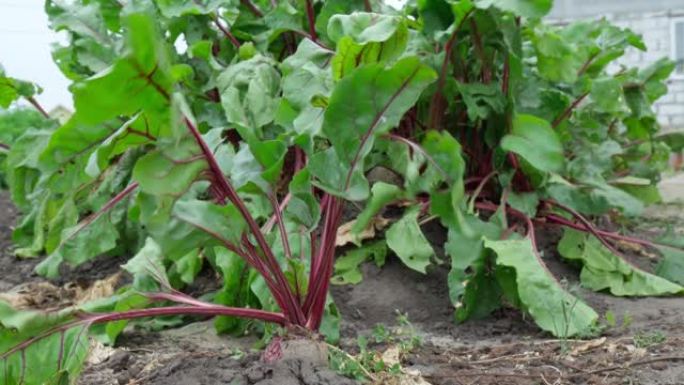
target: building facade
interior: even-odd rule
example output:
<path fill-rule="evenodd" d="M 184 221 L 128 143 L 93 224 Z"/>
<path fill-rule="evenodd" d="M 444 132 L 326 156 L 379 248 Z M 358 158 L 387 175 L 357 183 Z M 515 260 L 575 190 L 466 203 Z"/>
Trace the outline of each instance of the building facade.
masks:
<path fill-rule="evenodd" d="M 643 67 L 663 57 L 668 57 L 677 62 L 677 68 L 668 82 L 669 93 L 658 101 L 655 108 L 661 125 L 665 131 L 684 131 L 684 0 L 555 0 L 553 9 L 547 19 L 552 22 L 566 23 L 574 20 L 604 18 L 619 26 L 629 28 L 641 35 L 648 48 L 646 52 L 631 48 L 620 61 L 623 65 Z"/>

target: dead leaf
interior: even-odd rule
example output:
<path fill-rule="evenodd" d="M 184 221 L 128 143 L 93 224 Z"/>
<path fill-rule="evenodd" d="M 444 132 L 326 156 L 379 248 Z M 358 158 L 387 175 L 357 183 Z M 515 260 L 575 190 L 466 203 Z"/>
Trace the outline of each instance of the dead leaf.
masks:
<path fill-rule="evenodd" d="M 90 349 L 87 358 L 87 363 L 91 365 L 96 365 L 101 363 L 105 361 L 111 357 L 116 351 L 116 349 L 105 345 L 93 338 L 90 341 Z"/>
<path fill-rule="evenodd" d="M 357 234 L 353 233 L 352 230 L 356 220 L 353 220 L 345 223 L 338 228 L 335 244 L 337 246 L 342 246 L 351 243 L 359 246 L 363 240 L 372 239 L 375 237 L 377 231 L 384 229 L 392 220 L 379 216 L 375 216 L 361 232 Z"/>
<path fill-rule="evenodd" d="M 576 356 L 580 354 L 599 347 L 603 345 L 607 341 L 606 336 L 598 339 L 592 340 L 581 344 L 574 347 L 570 353 L 571 356 Z"/>
<path fill-rule="evenodd" d="M 73 302 L 78 305 L 84 304 L 84 303 L 98 299 L 112 296 L 115 293 L 116 287 L 121 277 L 121 273 L 117 272 L 109 277 L 102 280 L 95 281 L 90 287 L 77 291 Z"/>
<path fill-rule="evenodd" d="M 68 283 L 61 287 L 56 286 L 49 282 L 31 282 L 17 286 L 11 291 L 4 293 L 0 293 L 0 300 L 6 302 L 15 309 L 20 310 L 50 310 L 63 308 L 74 305 L 79 305 L 94 300 L 110 296 L 114 294 L 116 286 L 120 279 L 122 273 L 117 273 L 105 279 L 96 281 L 91 286 L 84 288 L 75 283 Z"/>
<path fill-rule="evenodd" d="M 15 309 L 19 310 L 36 309 L 46 310 L 50 308 L 54 308 L 61 307 L 69 304 L 69 295 L 68 290 L 56 286 L 48 282 L 30 282 L 16 287 L 11 291 L 4 293 L 0 293 L 0 300 L 6 302 Z"/>

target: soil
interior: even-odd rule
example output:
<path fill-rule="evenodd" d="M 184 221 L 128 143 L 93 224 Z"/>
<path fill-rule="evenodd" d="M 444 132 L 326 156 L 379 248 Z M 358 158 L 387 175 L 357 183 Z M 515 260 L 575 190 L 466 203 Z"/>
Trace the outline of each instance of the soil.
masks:
<path fill-rule="evenodd" d="M 577 289 L 580 296 L 602 314 L 610 312 L 616 315 L 616 323 L 594 339 L 580 341 L 556 340 L 543 333 L 520 312 L 510 309 L 500 310 L 487 319 L 456 325 L 453 321 L 453 310 L 447 295 L 445 266 L 435 266 L 424 275 L 408 270 L 394 258 L 390 258 L 381 270 L 370 263 L 363 266 L 364 280 L 356 286 L 334 286 L 333 295 L 343 315 L 341 347 L 354 353 L 357 335 L 369 333 L 378 324 L 397 326 L 397 314 L 405 314 L 423 340 L 421 347 L 401 357 L 404 371 L 414 376 L 403 384 L 466 385 L 608 384 L 684 385 L 684 298 L 628 299 Z M 252 336 L 240 338 L 216 335 L 211 321 L 201 321 L 180 328 L 154 332 L 129 328 L 113 348 L 95 344 L 79 385 L 149 384 L 259 384 L 328 384 L 343 385 L 356 383 L 306 359 L 288 360 L 266 365 L 255 347 L 258 341 Z M 11 253 L 11 226 L 15 218 L 15 211 L 5 193 L 0 194 L 0 292 L 15 291 L 18 286 L 45 282 L 33 273 L 36 260 L 17 260 Z M 109 257 L 66 272 L 53 286 L 64 287 L 77 282 L 79 286 L 86 287 L 115 273 L 123 260 Z M 545 261 L 556 276 L 574 286 L 578 275 L 576 269 L 560 261 L 552 246 L 559 233 L 539 233 Z M 635 231 L 649 235 L 664 227 L 662 215 Z M 436 225 L 427 227 L 428 238 L 437 245 L 443 243 L 444 232 Z M 192 290 L 199 293 L 209 291 L 216 284 L 214 276 L 208 275 Z M 650 268 L 654 260 L 638 253 L 630 253 L 630 259 L 641 267 Z M 668 225 L 684 228 L 684 218 L 667 216 Z M 438 258 L 442 251 L 436 246 Z"/>

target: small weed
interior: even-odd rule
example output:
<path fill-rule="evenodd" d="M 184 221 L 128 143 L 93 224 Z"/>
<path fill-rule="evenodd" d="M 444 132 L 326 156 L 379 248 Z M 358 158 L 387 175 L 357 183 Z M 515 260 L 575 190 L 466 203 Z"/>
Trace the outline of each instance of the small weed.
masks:
<path fill-rule="evenodd" d="M 636 347 L 645 349 L 662 343 L 666 341 L 667 337 L 663 331 L 657 330 L 652 332 L 646 332 L 642 331 L 634 335 L 633 340 Z"/>
<path fill-rule="evenodd" d="M 410 353 L 422 345 L 422 339 L 417 334 L 415 328 L 404 314 L 398 314 L 397 321 L 399 327 L 391 329 L 382 324 L 376 325 L 369 336 L 360 335 L 357 340 L 358 354 L 353 356 L 334 346 L 330 346 L 330 366 L 336 371 L 343 375 L 360 381 L 367 380 L 375 381 L 379 377 L 396 376 L 402 373 L 402 368 L 400 362 L 393 362 Z M 385 351 L 379 351 L 380 347 Z"/>

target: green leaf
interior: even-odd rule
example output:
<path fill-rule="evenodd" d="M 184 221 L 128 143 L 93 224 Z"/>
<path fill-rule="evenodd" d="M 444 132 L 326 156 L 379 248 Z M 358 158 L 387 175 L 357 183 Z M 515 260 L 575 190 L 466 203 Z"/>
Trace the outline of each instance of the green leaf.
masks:
<path fill-rule="evenodd" d="M 292 195 L 289 203 L 286 208 L 286 214 L 295 222 L 306 227 L 307 229 L 312 230 L 317 226 L 321 216 L 319 204 L 312 192 L 311 175 L 308 169 L 304 168 L 293 177 L 288 189 Z"/>
<path fill-rule="evenodd" d="M 470 83 L 463 83 L 457 82 L 456 87 L 461 96 L 463 101 L 466 105 L 469 119 L 473 121 L 479 119 L 483 120 L 495 114 L 499 114 L 503 112 L 506 106 L 506 100 L 500 89 L 500 85 L 494 84 Z"/>
<path fill-rule="evenodd" d="M 412 269 L 422 273 L 426 273 L 426 269 L 431 263 L 430 259 L 435 254 L 429 242 L 425 237 L 417 221 L 420 210 L 417 206 L 408 210 L 401 219 L 392 225 L 386 232 L 387 244 L 392 251 L 400 258 L 405 265 Z"/>
<path fill-rule="evenodd" d="M 246 226 L 245 222 L 238 210 L 232 205 L 228 205 L 220 206 L 207 201 L 189 200 L 179 202 L 174 206 L 173 215 L 177 218 L 209 234 L 218 240 L 225 240 L 236 245 L 240 244 L 241 237 Z"/>
<path fill-rule="evenodd" d="M 603 245 L 596 238 L 574 230 L 566 230 L 563 238 L 558 245 L 558 251 L 564 258 L 581 262 L 583 266 L 580 278 L 582 285 L 587 288 L 596 291 L 609 290 L 613 295 L 622 296 L 652 296 L 678 294 L 684 294 L 684 287 L 642 270 L 624 260 L 621 256 L 614 254 Z"/>
<path fill-rule="evenodd" d="M 234 253 L 223 248 L 214 248 L 216 265 L 220 271 L 223 278 L 223 286 L 214 298 L 214 302 L 227 306 L 243 306 L 247 304 L 246 300 L 249 295 L 249 287 L 248 283 L 249 275 L 246 269 L 246 264 L 244 260 Z M 232 317 L 217 317 L 214 323 L 219 333 L 228 333 L 241 331 L 245 325 L 245 321 Z"/>
<path fill-rule="evenodd" d="M 142 190 L 148 193 L 156 195 L 170 194 L 171 195 L 179 195 L 185 192 L 207 166 L 205 161 L 201 159 L 199 160 L 188 161 L 183 159 L 175 159 L 166 154 L 167 151 L 154 151 L 144 156 L 137 162 L 133 172 L 133 178 L 139 183 Z"/>
<path fill-rule="evenodd" d="M 663 256 L 662 260 L 659 263 L 656 268 L 656 274 L 661 277 L 681 285 L 684 285 L 684 249 L 663 245 L 658 245 L 657 248 Z"/>
<path fill-rule="evenodd" d="M 341 14 L 333 16 L 330 20 L 328 26 L 328 35 L 333 41 L 337 42 L 344 36 L 348 36 L 354 39 L 355 43 L 364 44 L 371 42 L 382 42 L 386 41 L 396 33 L 398 28 L 405 26 L 402 18 L 398 16 L 380 14 L 363 12 L 355 12 L 349 15 Z"/>
<path fill-rule="evenodd" d="M 616 113 L 621 111 L 624 102 L 623 93 L 623 88 L 619 80 L 612 77 L 606 77 L 593 80 L 590 96 L 600 111 L 610 113 Z"/>
<path fill-rule="evenodd" d="M 373 260 L 379 268 L 385 264 L 387 252 L 387 244 L 384 240 L 380 240 L 361 246 L 346 253 L 335 261 L 334 274 L 331 282 L 338 285 L 351 284 L 356 284 L 360 283 L 363 277 L 359 267 L 363 263 L 369 260 Z"/>
<path fill-rule="evenodd" d="M 348 165 L 363 159 L 370 150 L 375 137 L 388 131 L 398 125 L 403 115 L 416 101 L 424 89 L 437 78 L 435 72 L 423 64 L 415 57 L 408 57 L 398 62 L 387 70 L 380 64 L 366 65 L 340 81 L 334 90 L 325 114 L 323 133 L 328 137 L 339 157 Z"/>
<path fill-rule="evenodd" d="M 383 182 L 376 182 L 371 189 L 371 198 L 367 203 L 363 211 L 358 215 L 352 228 L 352 232 L 357 234 L 365 229 L 376 214 L 388 204 L 400 197 L 403 193 L 402 189 L 397 186 L 388 184 Z"/>
<path fill-rule="evenodd" d="M 517 15 L 529 18 L 541 18 L 550 12 L 553 4 L 553 0 L 475 0 L 475 6 L 479 8 L 484 9 L 491 7 L 495 7 L 505 11 L 511 12 Z"/>
<path fill-rule="evenodd" d="M 59 239 L 59 243 L 51 254 L 35 268 L 38 273 L 49 278 L 57 278 L 59 274 L 59 267 L 62 262 L 67 262 L 72 266 L 77 266 L 114 249 L 120 236 L 117 226 L 122 217 L 115 212 L 124 208 L 119 207 L 100 215 L 91 222 L 86 219 L 77 225 L 63 230 Z"/>
<path fill-rule="evenodd" d="M 133 287 L 140 292 L 151 292 L 159 290 L 159 284 L 166 288 L 170 288 L 170 286 L 163 259 L 162 249 L 157 242 L 151 238 L 147 238 L 144 245 L 136 255 L 121 267 L 130 273 L 134 277 Z"/>
<path fill-rule="evenodd" d="M 581 335 L 587 335 L 596 324 L 599 315 L 581 300 L 564 289 L 543 264 L 530 239 L 496 241 L 485 240 L 485 247 L 493 250 L 497 255 L 497 265 L 511 268 L 515 270 L 515 282 L 517 286 L 519 300 L 524 308 L 542 329 L 564 338 Z"/>
<path fill-rule="evenodd" d="M 564 37 L 550 30 L 546 29 L 538 32 L 534 37 L 533 42 L 537 57 L 537 67 L 542 77 L 547 80 L 554 82 L 574 83 L 577 79 L 579 71 L 583 63 L 581 56 L 577 53 L 576 48 Z"/>
<path fill-rule="evenodd" d="M 309 159 L 309 163 L 307 167 L 311 174 L 315 178 L 311 183 L 331 194 L 342 197 L 351 201 L 358 201 L 366 199 L 369 194 L 369 187 L 368 182 L 359 168 L 352 171 L 346 164 L 345 161 L 339 158 L 337 153 L 332 147 L 326 150 L 315 154 Z M 350 172 L 349 182 L 349 186 L 344 186 Z"/>
<path fill-rule="evenodd" d="M 511 134 L 507 135 L 502 139 L 501 144 L 502 149 L 518 154 L 528 161 L 532 167 L 545 172 L 560 172 L 563 170 L 565 161 L 562 144 L 556 133 L 547 121 L 531 115 L 517 114 L 514 119 Z"/>
<path fill-rule="evenodd" d="M 217 82 L 226 118 L 229 123 L 238 125 L 244 138 L 251 139 L 261 138 L 261 128 L 273 121 L 279 104 L 280 82 L 280 76 L 272 59 L 259 55 L 250 59 L 230 66 L 218 76 Z"/>
<path fill-rule="evenodd" d="M 151 117 L 159 118 L 168 117 L 172 79 L 168 73 L 168 63 L 162 44 L 159 40 L 155 24 L 149 15 L 138 13 L 127 16 L 130 53 L 106 70 L 83 82 L 74 84 L 71 89 L 74 96 L 74 104 L 76 109 L 75 120 L 86 125 L 97 124 L 121 116 L 131 116 L 142 109 Z"/>
<path fill-rule="evenodd" d="M 7 304 L 0 301 L 0 354 L 3 364 L 3 369 L 0 373 L 0 381 L 7 384 L 51 384 L 74 383 L 82 370 L 89 348 L 88 333 L 85 327 L 77 327 L 69 329 L 62 333 L 54 333 L 30 344 L 26 347 L 4 357 L 11 349 L 33 337 L 38 336 L 68 321 L 72 318 L 69 312 L 53 313 L 47 313 L 35 311 L 18 311 L 13 309 Z"/>
<path fill-rule="evenodd" d="M 447 278 L 450 299 L 456 310 L 455 314 L 458 323 L 472 318 L 477 319 L 486 317 L 494 310 L 501 306 L 501 291 L 491 271 L 489 254 L 484 247 L 483 238 L 496 239 L 500 238 L 501 228 L 494 223 L 483 221 L 471 214 L 465 218 L 471 231 L 467 233 L 458 228 L 449 227 L 447 242 L 444 246 L 445 253 L 451 258 L 451 269 Z"/>
<path fill-rule="evenodd" d="M 204 0 L 200 1 L 170 0 L 157 0 L 156 4 L 159 8 L 163 16 L 167 18 L 171 18 L 189 15 L 194 15 L 207 14 L 215 11 L 220 7 L 237 7 L 239 1 L 223 0 Z"/>

